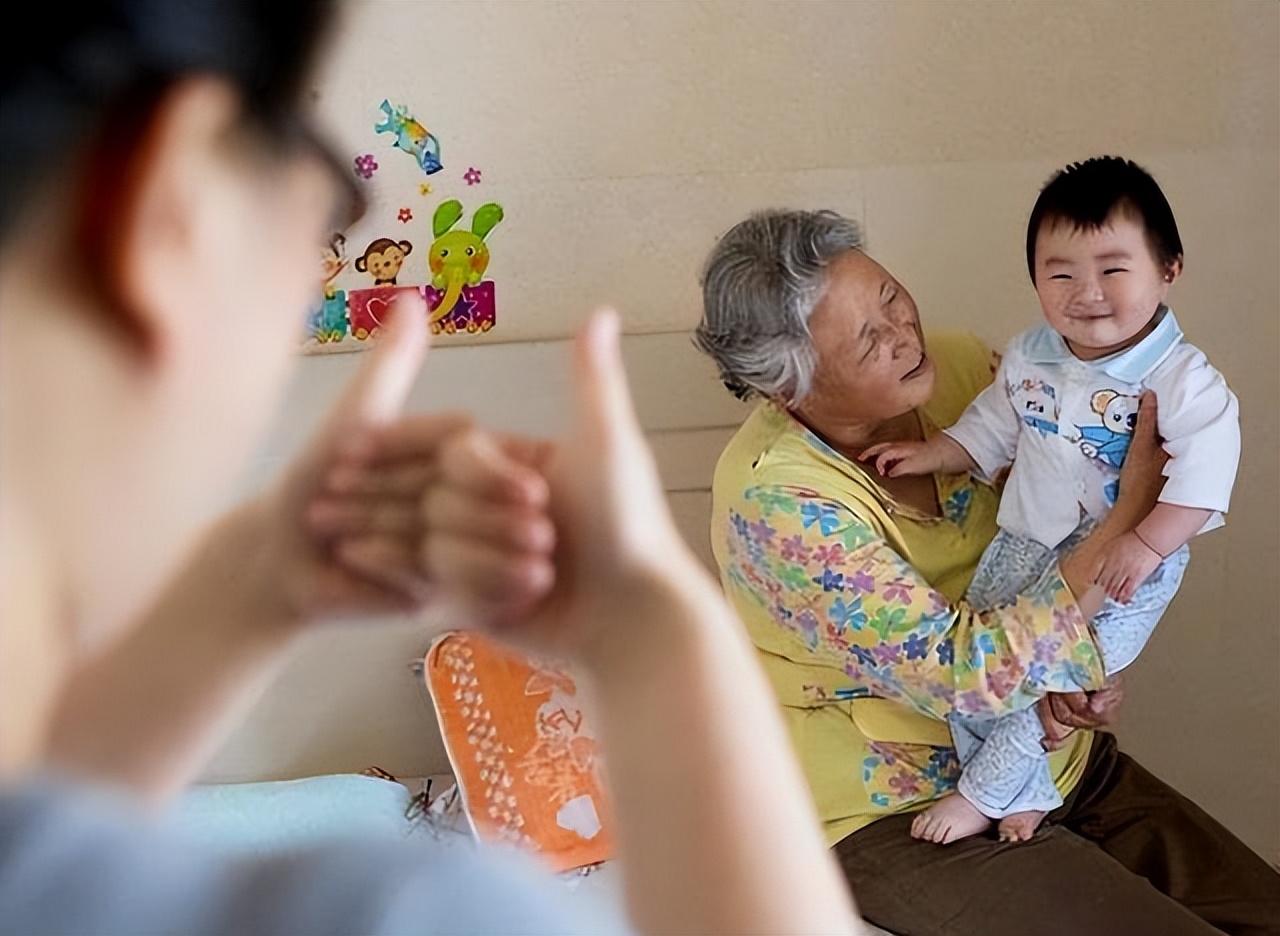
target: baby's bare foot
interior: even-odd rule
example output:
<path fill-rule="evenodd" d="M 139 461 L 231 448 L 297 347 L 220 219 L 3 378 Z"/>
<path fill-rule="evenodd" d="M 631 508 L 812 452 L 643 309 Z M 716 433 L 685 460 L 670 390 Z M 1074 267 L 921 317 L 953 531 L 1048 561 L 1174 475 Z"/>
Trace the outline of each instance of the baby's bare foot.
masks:
<path fill-rule="evenodd" d="M 999 838 L 1001 842 L 1022 842 L 1030 840 L 1046 814 L 1042 811 L 1026 811 L 1012 814 L 1001 819 L 998 826 Z"/>
<path fill-rule="evenodd" d="M 990 827 L 991 820 L 979 812 L 972 804 L 959 794 L 951 794 L 941 799 L 917 815 L 912 824 L 911 835 L 915 838 L 942 844 L 946 844 L 981 833 Z"/>

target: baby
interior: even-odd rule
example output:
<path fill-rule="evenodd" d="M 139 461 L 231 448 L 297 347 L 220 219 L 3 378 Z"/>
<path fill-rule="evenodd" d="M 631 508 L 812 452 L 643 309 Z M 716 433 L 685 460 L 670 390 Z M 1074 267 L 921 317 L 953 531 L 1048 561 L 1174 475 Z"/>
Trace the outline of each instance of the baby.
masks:
<path fill-rule="evenodd" d="M 1170 456 L 1160 502 L 1134 529 L 1108 546 L 1096 579 L 1109 596 L 1092 623 L 1107 674 L 1116 673 L 1136 659 L 1180 583 L 1188 557 L 1187 540 L 1224 522 L 1240 451 L 1237 400 L 1202 352 L 1187 342 L 1164 299 L 1183 269 L 1182 246 L 1171 208 L 1152 176 L 1129 160 L 1104 156 L 1069 166 L 1055 175 L 1041 192 L 1027 225 L 1027 262 L 1047 324 L 1020 334 L 1008 346 L 993 384 L 978 396 L 953 427 L 925 441 L 876 445 L 862 455 L 889 476 L 970 471 L 990 479 L 1011 464 L 998 515 L 1000 530 L 982 558 L 967 596 L 972 607 L 983 609 L 1012 603 L 1115 504 L 1119 474 L 1135 424 L 1140 393 L 1150 389 L 1157 396 L 1159 433 Z M 913 836 L 943 844 L 985 831 L 997 819 L 1002 841 L 1028 840 L 1047 812 L 1063 802 L 1050 777 L 1038 715 L 1031 709 L 989 720 L 952 713 L 950 727 L 963 770 L 957 792 L 916 816 Z"/>

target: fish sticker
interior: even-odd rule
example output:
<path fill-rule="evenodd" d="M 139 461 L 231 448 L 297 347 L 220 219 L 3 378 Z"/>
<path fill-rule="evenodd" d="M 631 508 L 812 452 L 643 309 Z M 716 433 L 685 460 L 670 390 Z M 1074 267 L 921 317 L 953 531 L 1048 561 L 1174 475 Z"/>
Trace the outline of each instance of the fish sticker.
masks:
<path fill-rule="evenodd" d="M 407 108 L 401 105 L 394 105 L 384 99 L 380 106 L 384 116 L 374 127 L 376 133 L 390 133 L 396 136 L 393 146 L 411 155 L 425 174 L 430 175 L 442 170 L 443 165 L 440 159 L 440 146 L 436 137 L 421 123 L 407 112 Z"/>

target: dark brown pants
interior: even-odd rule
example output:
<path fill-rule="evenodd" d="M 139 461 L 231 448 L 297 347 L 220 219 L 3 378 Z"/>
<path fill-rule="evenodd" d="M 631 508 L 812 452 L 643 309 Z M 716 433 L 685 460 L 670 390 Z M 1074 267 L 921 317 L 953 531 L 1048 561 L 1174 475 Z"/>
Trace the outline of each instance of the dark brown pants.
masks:
<path fill-rule="evenodd" d="M 1118 751 L 1114 737 L 1100 732 L 1095 738 L 1084 775 L 1074 791 L 1029 843 L 1004 845 L 985 835 L 942 846 L 910 838 L 911 814 L 883 818 L 834 846 L 865 919 L 901 936 L 1005 936 L 1175 936 L 1224 932 L 1236 936 L 1280 935 L 1280 874 L 1197 806 Z"/>

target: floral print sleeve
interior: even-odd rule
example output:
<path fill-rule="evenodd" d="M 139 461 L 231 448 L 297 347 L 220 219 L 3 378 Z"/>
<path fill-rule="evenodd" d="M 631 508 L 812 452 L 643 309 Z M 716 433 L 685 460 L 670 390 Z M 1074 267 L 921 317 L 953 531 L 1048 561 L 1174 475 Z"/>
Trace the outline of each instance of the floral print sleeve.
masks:
<path fill-rule="evenodd" d="M 798 659 L 838 671 L 837 686 L 824 688 L 815 703 L 870 695 L 897 701 L 933 718 L 945 718 L 952 710 L 968 715 L 997 715 L 1028 707 L 1047 692 L 1075 690 L 1080 685 L 1101 687 L 1104 680 L 1100 655 L 1071 593 L 1054 566 L 1014 604 L 979 613 L 963 602 L 953 606 L 889 545 L 873 526 L 841 504 L 805 491 L 776 487 L 749 489 L 729 515 L 727 583 L 766 610 L 773 625 L 791 637 Z"/>

